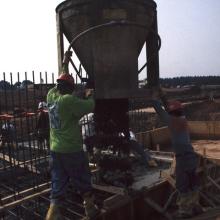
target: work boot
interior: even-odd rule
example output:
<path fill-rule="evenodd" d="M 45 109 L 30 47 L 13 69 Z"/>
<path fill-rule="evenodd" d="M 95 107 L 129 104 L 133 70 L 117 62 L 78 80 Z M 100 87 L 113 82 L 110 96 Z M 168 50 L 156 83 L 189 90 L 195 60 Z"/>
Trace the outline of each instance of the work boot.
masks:
<path fill-rule="evenodd" d="M 198 215 L 204 212 L 204 210 L 199 201 L 200 199 L 199 195 L 199 191 L 195 190 L 197 191 L 193 191 L 192 194 L 192 203 L 193 211 L 194 215 Z"/>
<path fill-rule="evenodd" d="M 47 213 L 46 218 L 45 220 L 64 220 L 64 219 L 60 211 L 60 210 L 59 206 L 55 204 L 51 204 Z"/>
<path fill-rule="evenodd" d="M 184 219 L 191 218 L 193 215 L 184 211 L 179 210 L 174 214 L 173 218 L 174 216 L 174 219 Z"/>
<path fill-rule="evenodd" d="M 96 218 L 99 213 L 99 211 L 97 207 L 94 203 L 94 197 L 91 193 L 87 193 L 83 196 L 84 200 L 83 204 L 85 209 L 86 219 L 90 220 Z"/>
<path fill-rule="evenodd" d="M 148 161 L 148 165 L 151 167 L 158 167 L 158 165 L 155 160 L 152 159 Z"/>
<path fill-rule="evenodd" d="M 191 193 L 187 193 L 189 194 L 179 195 L 179 196 L 177 200 L 178 210 L 176 214 L 173 216 L 178 219 L 179 218 L 188 218 L 193 216 L 192 208 L 191 203 L 192 205 L 192 197 Z"/>

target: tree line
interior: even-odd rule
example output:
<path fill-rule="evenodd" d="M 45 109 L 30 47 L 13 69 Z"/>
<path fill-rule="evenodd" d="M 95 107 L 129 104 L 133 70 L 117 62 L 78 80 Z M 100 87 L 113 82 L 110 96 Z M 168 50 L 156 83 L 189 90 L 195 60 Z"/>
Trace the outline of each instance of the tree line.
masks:
<path fill-rule="evenodd" d="M 204 85 L 220 85 L 220 76 L 180 76 L 182 77 L 166 78 L 160 78 L 160 84 L 164 87 L 173 87 L 191 85 L 199 86 Z"/>

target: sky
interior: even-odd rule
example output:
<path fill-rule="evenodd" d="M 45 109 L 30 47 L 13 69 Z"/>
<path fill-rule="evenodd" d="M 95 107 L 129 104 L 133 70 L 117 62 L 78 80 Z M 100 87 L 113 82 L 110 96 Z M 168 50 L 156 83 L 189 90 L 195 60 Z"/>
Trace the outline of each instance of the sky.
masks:
<path fill-rule="evenodd" d="M 158 30 L 162 40 L 162 46 L 160 52 L 160 77 L 170 77 L 194 75 L 220 75 L 220 0 L 156 0 L 158 15 Z M 52 72 L 57 73 L 58 69 L 57 60 L 56 29 L 55 8 L 62 0 L 13 0 L 9 1 L 1 1 L 0 25 L 1 29 L 0 40 L 0 78 L 2 78 L 2 73 L 5 72 L 7 77 L 10 72 L 14 73 L 27 71 L 29 75 L 33 70 L 36 72 Z M 145 59 L 142 53 L 139 60 L 140 67 L 145 63 Z M 146 74 L 144 70 L 140 78 L 145 78 Z"/>

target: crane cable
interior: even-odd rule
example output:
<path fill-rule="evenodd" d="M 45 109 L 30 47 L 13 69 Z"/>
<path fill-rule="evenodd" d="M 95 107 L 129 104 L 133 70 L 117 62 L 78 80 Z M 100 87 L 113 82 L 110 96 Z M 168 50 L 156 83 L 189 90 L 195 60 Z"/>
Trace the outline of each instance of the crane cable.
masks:
<path fill-rule="evenodd" d="M 68 49 L 65 54 L 66 54 L 70 53 L 71 49 L 72 46 L 83 36 L 87 34 L 92 31 L 103 28 L 104 27 L 109 27 L 117 25 L 122 26 L 120 25 L 129 26 L 135 26 L 141 28 L 148 29 L 148 26 L 134 22 L 124 21 L 126 20 L 122 20 L 120 21 L 113 21 L 95 26 L 91 27 L 84 31 L 79 34 L 71 41 L 69 46 Z M 157 37 L 158 43 L 158 47 L 154 54 L 147 60 L 149 61 L 145 63 L 139 71 L 138 69 L 138 74 L 151 62 L 152 58 L 156 56 L 157 52 L 160 50 L 161 46 L 161 39 L 158 33 L 151 29 L 150 32 L 151 32 Z M 73 66 L 75 70 L 77 70 L 74 66 L 75 66 L 73 62 L 69 56 L 69 60 Z M 82 77 L 78 75 L 79 71 L 75 71 L 77 72 L 77 74 L 80 78 Z"/>

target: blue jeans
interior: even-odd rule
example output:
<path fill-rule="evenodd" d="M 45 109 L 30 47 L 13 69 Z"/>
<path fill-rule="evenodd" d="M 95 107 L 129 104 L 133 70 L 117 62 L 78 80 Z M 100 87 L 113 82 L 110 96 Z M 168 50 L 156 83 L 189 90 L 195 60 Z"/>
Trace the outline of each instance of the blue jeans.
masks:
<path fill-rule="evenodd" d="M 68 184 L 70 180 L 73 182 L 75 189 L 79 191 L 82 195 L 92 190 L 91 181 L 91 173 L 90 173 L 88 160 L 84 152 L 80 151 L 81 152 L 69 153 L 61 153 L 51 152 L 51 159 L 50 163 L 52 183 L 51 199 L 51 203 L 55 204 L 60 203 L 65 196 L 66 191 Z"/>
<path fill-rule="evenodd" d="M 194 153 L 193 152 L 191 153 L 186 155 L 180 156 L 176 156 L 176 187 L 180 194 L 185 194 L 189 192 L 194 191 L 198 189 L 198 177 L 196 173 L 196 169 L 198 164 L 198 156 Z"/>

